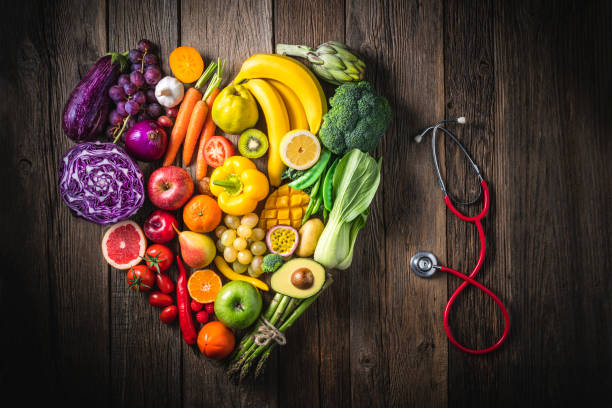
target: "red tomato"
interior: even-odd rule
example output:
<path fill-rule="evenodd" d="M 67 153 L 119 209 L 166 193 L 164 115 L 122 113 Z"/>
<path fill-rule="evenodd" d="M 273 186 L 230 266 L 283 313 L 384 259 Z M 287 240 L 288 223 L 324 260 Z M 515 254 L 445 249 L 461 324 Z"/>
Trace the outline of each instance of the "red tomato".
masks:
<path fill-rule="evenodd" d="M 230 157 L 234 155 L 234 147 L 229 140 L 222 136 L 212 136 L 206 143 L 204 148 L 205 152 L 205 159 L 208 165 L 215 168 L 222 166 L 226 158 Z"/>
<path fill-rule="evenodd" d="M 175 290 L 175 286 L 173 281 L 172 280 L 168 275 L 161 273 L 157 274 L 156 275 L 156 279 L 157 285 L 161 292 L 165 293 L 166 294 L 173 292 Z"/>
<path fill-rule="evenodd" d="M 167 116 L 163 115 L 159 117 L 158 117 L 157 121 L 160 125 L 164 127 L 169 128 L 173 126 L 173 122 L 172 119 Z"/>
<path fill-rule="evenodd" d="M 208 313 L 204 310 L 202 310 L 196 314 L 196 319 L 199 323 L 204 324 L 208 322 L 209 321 L 209 317 Z"/>
<path fill-rule="evenodd" d="M 145 253 L 144 259 L 148 268 L 159 274 L 166 271 L 172 264 L 174 255 L 170 249 L 167 246 L 159 244 L 155 244 L 148 247 Z"/>
<path fill-rule="evenodd" d="M 173 301 L 172 297 L 169 295 L 165 294 L 161 292 L 155 291 L 155 292 L 150 293 L 148 301 L 151 306 L 158 307 L 166 307 L 172 305 Z"/>
<path fill-rule="evenodd" d="M 178 114 L 178 108 L 167 108 L 166 111 L 166 115 L 171 118 L 176 118 Z"/>
<path fill-rule="evenodd" d="M 160 314 L 160 318 L 163 323 L 168 324 L 173 322 L 176 318 L 178 314 L 178 309 L 176 305 L 172 305 L 165 308 L 164 308 Z"/>
<path fill-rule="evenodd" d="M 204 305 L 195 300 L 191 300 L 190 306 L 193 312 L 197 312 L 201 311 Z"/>
<path fill-rule="evenodd" d="M 128 285 L 135 291 L 140 292 L 148 292 L 153 286 L 155 282 L 155 278 L 154 274 L 147 266 L 143 265 L 136 265 L 129 270 L 126 277 Z"/>

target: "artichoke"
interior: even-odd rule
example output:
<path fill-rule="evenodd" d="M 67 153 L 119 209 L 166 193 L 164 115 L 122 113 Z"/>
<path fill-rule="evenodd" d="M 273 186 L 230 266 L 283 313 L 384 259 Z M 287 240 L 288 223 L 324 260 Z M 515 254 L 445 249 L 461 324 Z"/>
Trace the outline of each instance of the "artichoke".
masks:
<path fill-rule="evenodd" d="M 330 41 L 318 46 L 316 50 L 311 47 L 300 45 L 277 44 L 276 53 L 279 54 L 299 57 L 307 59 L 311 68 L 319 77 L 328 82 L 335 85 L 340 85 L 346 83 L 356 83 L 362 81 L 365 75 L 365 63 L 344 44 L 336 41 Z"/>

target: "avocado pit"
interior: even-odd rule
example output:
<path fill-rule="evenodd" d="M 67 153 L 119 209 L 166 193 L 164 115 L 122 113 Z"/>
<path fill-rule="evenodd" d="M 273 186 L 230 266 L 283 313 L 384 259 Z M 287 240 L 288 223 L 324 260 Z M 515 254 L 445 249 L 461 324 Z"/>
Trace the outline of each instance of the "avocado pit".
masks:
<path fill-rule="evenodd" d="M 291 276 L 291 283 L 296 287 L 303 290 L 308 289 L 312 287 L 314 283 L 314 276 L 311 270 L 307 268 L 299 268 L 294 271 Z"/>

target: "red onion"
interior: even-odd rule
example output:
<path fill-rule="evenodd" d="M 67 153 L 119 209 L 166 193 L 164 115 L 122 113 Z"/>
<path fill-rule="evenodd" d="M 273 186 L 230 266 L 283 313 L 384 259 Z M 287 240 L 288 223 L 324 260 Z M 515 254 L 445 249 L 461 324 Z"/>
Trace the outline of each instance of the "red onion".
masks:
<path fill-rule="evenodd" d="M 145 120 L 136 123 L 127 132 L 125 140 L 125 146 L 127 151 L 135 158 L 142 161 L 154 161 L 160 159 L 164 154 L 167 148 L 168 140 L 166 133 L 162 126 L 153 120 Z"/>

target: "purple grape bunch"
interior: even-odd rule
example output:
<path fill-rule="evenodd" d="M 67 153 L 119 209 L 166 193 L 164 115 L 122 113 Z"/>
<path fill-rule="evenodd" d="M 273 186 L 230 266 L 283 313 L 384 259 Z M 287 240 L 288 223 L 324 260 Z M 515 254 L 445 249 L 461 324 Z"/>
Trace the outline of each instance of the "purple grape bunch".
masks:
<path fill-rule="evenodd" d="M 150 40 L 142 39 L 138 43 L 136 48 L 129 51 L 128 58 L 131 64 L 131 72 L 120 75 L 116 84 L 109 89 L 109 95 L 115 105 L 108 118 L 108 126 L 105 133 L 109 138 L 114 139 L 123 128 L 122 138 L 125 136 L 125 131 L 138 121 L 149 119 L 156 119 L 164 114 L 164 110 L 155 97 L 155 86 L 161 79 L 163 75 L 159 65 L 160 61 L 154 45 Z"/>

